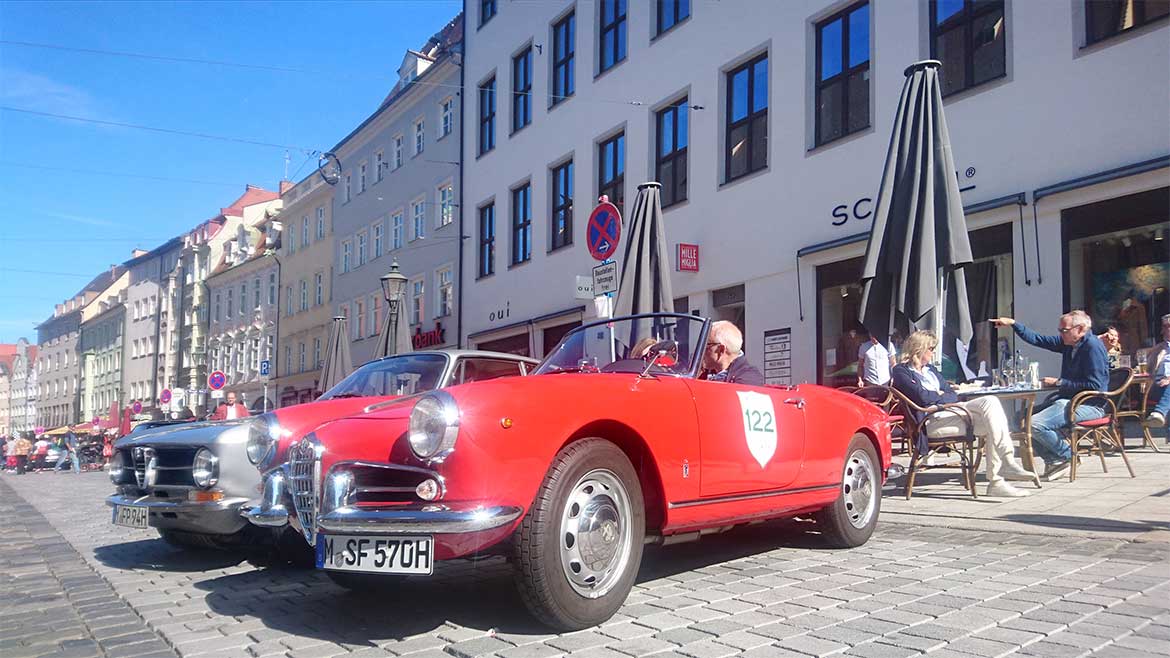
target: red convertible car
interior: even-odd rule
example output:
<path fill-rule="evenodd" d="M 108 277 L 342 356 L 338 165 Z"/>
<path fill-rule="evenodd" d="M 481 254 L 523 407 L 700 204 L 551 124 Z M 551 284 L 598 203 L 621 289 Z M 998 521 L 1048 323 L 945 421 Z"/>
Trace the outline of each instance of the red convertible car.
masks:
<path fill-rule="evenodd" d="M 650 314 L 593 323 L 570 332 L 532 375 L 460 385 L 374 406 L 362 414 L 324 424 L 292 445 L 285 466 L 266 477 L 262 505 L 286 516 L 316 549 L 318 565 L 343 586 L 359 588 L 380 582 L 370 574 L 428 575 L 437 561 L 501 552 L 511 557 L 522 598 L 537 618 L 558 630 L 582 629 L 606 620 L 623 604 L 638 572 L 644 543 L 685 541 L 748 522 L 797 515 L 815 517 L 827 545 L 843 547 L 859 546 L 871 536 L 879 515 L 881 487 L 891 457 L 888 418 L 880 409 L 857 397 L 815 385 L 758 387 L 699 379 L 698 371 L 711 322 L 685 314 Z"/>

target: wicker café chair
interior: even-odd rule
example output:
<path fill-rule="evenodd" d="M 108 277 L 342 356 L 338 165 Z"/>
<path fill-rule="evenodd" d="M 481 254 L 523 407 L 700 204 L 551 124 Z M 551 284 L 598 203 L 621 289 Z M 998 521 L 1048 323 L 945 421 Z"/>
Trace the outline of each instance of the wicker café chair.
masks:
<path fill-rule="evenodd" d="M 1104 472 L 1108 472 L 1105 457 L 1106 450 L 1115 450 L 1119 452 L 1132 478 L 1136 476 L 1125 452 L 1124 437 L 1118 410 L 1118 403 L 1132 382 L 1133 374 L 1131 368 L 1117 368 L 1110 371 L 1107 392 L 1083 391 L 1075 395 L 1068 404 L 1066 414 L 1071 427 L 1066 438 L 1072 456 L 1069 476 L 1070 482 L 1076 479 L 1078 464 L 1081 455 L 1090 456 L 1094 453 L 1098 455 Z M 1080 421 L 1074 421 L 1076 410 L 1092 400 L 1104 400 L 1105 416 L 1096 419 Z"/>
<path fill-rule="evenodd" d="M 973 498 L 977 498 L 976 486 L 975 455 L 978 443 L 969 413 L 961 405 L 953 404 L 938 405 L 928 408 L 920 407 L 903 394 L 892 387 L 888 389 L 896 400 L 899 414 L 903 416 L 910 447 L 910 465 L 905 492 L 906 500 L 911 498 L 917 471 L 938 468 L 954 468 L 954 465 L 929 466 L 925 463 L 930 456 L 945 450 L 956 453 L 960 459 L 958 466 L 964 486 L 969 490 Z M 944 410 L 957 416 L 962 422 L 963 428 L 941 427 L 930 427 L 931 415 Z M 926 450 L 922 452 L 918 445 L 920 441 L 914 440 L 920 436 L 925 437 Z M 920 416 L 923 420 L 915 422 L 915 418 Z"/>
<path fill-rule="evenodd" d="M 907 427 L 906 418 L 899 406 L 899 402 L 890 387 L 879 385 L 868 385 L 860 388 L 852 387 L 851 393 L 869 401 L 885 411 L 889 419 L 891 430 L 891 441 L 901 441 L 901 449 L 903 453 L 908 452 L 910 441 L 910 431 Z"/>

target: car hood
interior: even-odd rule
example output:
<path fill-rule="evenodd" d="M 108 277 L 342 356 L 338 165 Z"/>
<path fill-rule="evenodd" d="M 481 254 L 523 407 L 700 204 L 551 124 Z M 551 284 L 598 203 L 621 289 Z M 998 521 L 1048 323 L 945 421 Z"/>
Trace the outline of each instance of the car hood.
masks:
<path fill-rule="evenodd" d="M 165 426 L 146 431 L 141 435 L 119 439 L 114 447 L 118 449 L 142 445 L 165 445 L 186 446 L 209 445 L 216 442 L 227 432 L 238 429 L 239 434 L 246 437 L 246 432 L 243 428 L 249 420 L 247 418 L 228 421 L 209 421 L 186 423 L 175 426 Z"/>

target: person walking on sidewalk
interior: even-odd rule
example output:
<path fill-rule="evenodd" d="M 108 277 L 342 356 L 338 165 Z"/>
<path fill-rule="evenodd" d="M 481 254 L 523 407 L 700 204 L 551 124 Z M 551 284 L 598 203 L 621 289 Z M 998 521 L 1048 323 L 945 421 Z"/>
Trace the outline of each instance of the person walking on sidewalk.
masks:
<path fill-rule="evenodd" d="M 72 462 L 72 471 L 76 474 L 80 474 L 80 461 L 78 453 L 78 441 L 72 426 L 68 426 L 66 432 L 62 438 L 60 443 L 58 460 L 54 468 L 54 472 L 59 472 L 66 459 L 71 458 Z"/>
<path fill-rule="evenodd" d="M 16 475 L 25 475 L 28 465 L 29 456 L 33 449 L 33 443 L 22 433 L 15 441 L 13 449 L 16 459 Z"/>
<path fill-rule="evenodd" d="M 990 320 L 997 327 L 1011 326 L 1016 335 L 1027 343 L 1063 355 L 1060 378 L 1043 377 L 1042 385 L 1058 387 L 1058 391 L 1042 404 L 1042 408 L 1034 413 L 1031 420 L 1033 439 L 1032 444 L 1047 466 L 1043 477 L 1050 481 L 1058 479 L 1068 471 L 1072 456 L 1070 448 L 1060 435 L 1071 427 L 1066 408 L 1074 396 L 1083 391 L 1107 391 L 1109 375 L 1108 354 L 1103 342 L 1091 332 L 1092 320 L 1083 310 L 1075 310 L 1061 316 L 1058 327 L 1059 335 L 1046 336 L 1038 334 L 1013 318 L 1001 317 Z M 1103 418 L 1105 402 L 1103 398 L 1088 399 L 1077 407 L 1075 422 Z"/>

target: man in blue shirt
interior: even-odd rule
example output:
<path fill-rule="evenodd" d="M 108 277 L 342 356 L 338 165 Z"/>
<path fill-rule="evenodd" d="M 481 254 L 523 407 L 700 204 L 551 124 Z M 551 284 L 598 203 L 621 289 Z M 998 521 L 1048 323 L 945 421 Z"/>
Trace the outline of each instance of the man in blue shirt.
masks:
<path fill-rule="evenodd" d="M 1070 427 L 1066 411 L 1071 398 L 1083 390 L 1107 391 L 1109 374 L 1108 353 L 1100 339 L 1091 332 L 1092 321 L 1084 311 L 1075 310 L 1060 317 L 1059 335 L 1049 336 L 1040 335 L 1011 318 L 996 318 L 991 321 L 997 326 L 1010 326 L 1021 339 L 1032 345 L 1063 355 L 1060 378 L 1044 377 L 1041 382 L 1046 386 L 1057 386 L 1058 391 L 1047 406 L 1033 415 L 1031 420 L 1033 448 L 1046 463 L 1045 479 L 1051 481 L 1063 476 L 1070 466 L 1071 453 L 1068 445 L 1060 435 Z M 1076 421 L 1100 418 L 1104 415 L 1104 400 L 1092 399 L 1077 407 Z"/>
<path fill-rule="evenodd" d="M 1149 362 L 1151 378 L 1151 389 L 1148 398 L 1156 404 L 1147 419 L 1147 424 L 1156 427 L 1164 427 L 1166 423 L 1166 417 L 1170 410 L 1170 396 L 1166 392 L 1170 384 L 1170 313 L 1161 317 L 1162 341 L 1151 357 Z"/>

